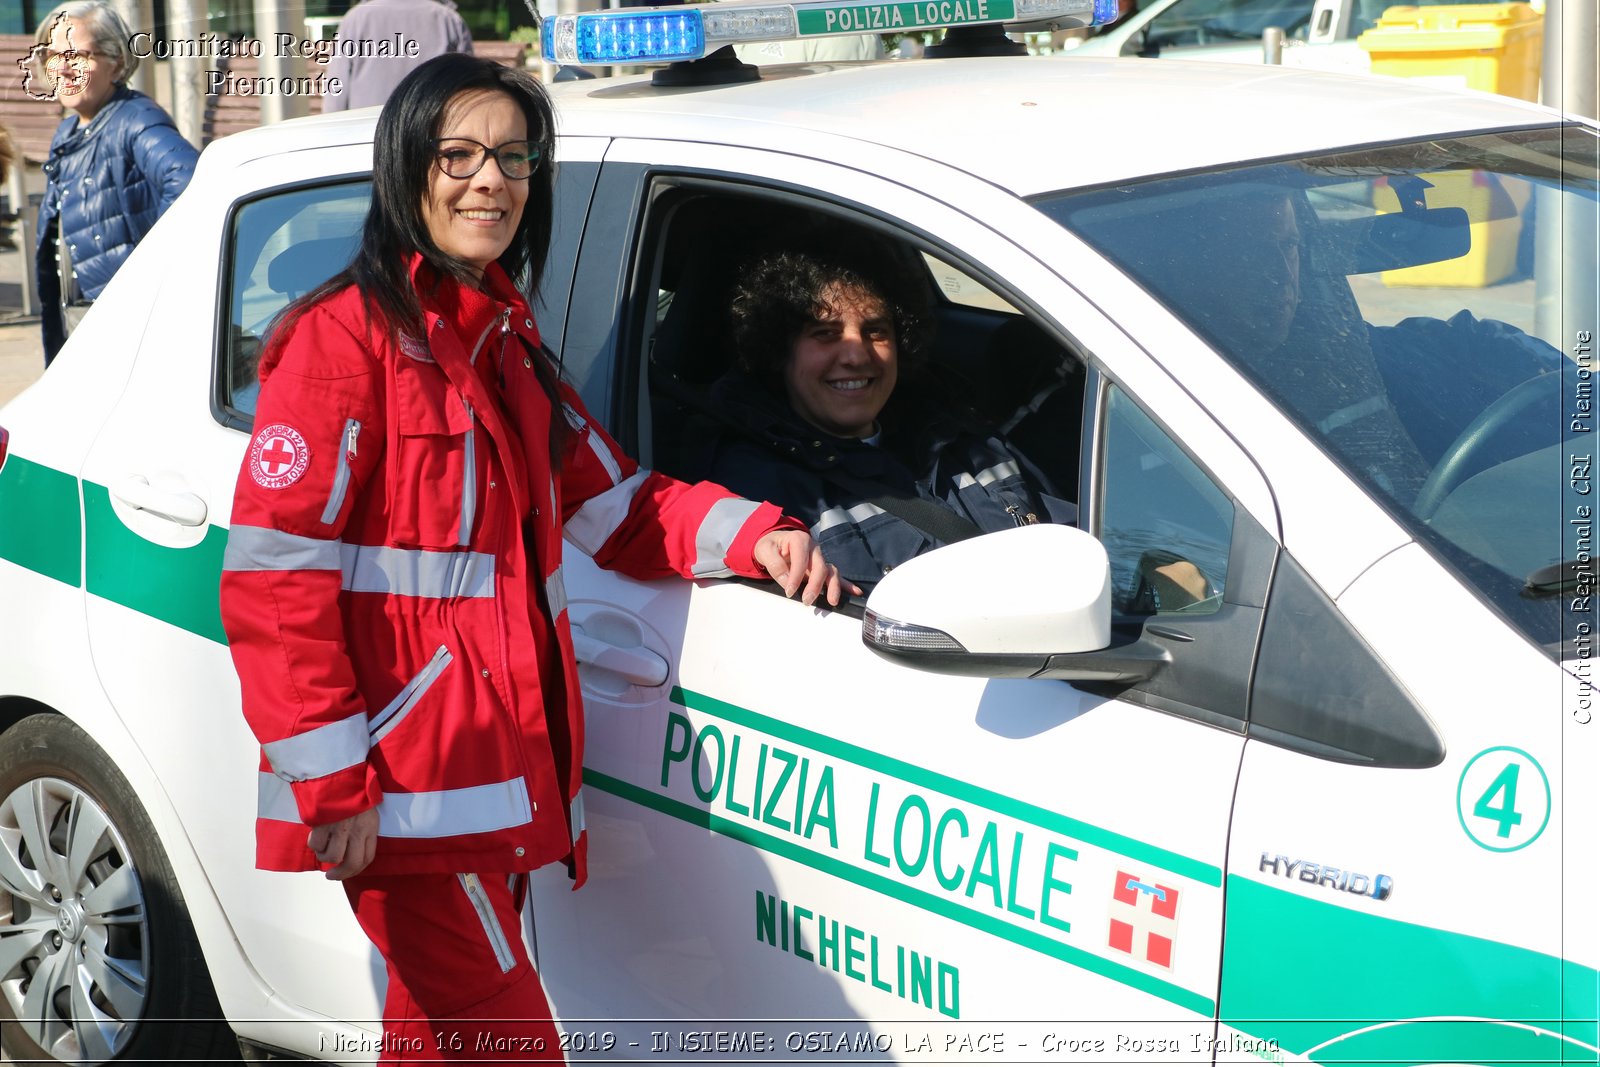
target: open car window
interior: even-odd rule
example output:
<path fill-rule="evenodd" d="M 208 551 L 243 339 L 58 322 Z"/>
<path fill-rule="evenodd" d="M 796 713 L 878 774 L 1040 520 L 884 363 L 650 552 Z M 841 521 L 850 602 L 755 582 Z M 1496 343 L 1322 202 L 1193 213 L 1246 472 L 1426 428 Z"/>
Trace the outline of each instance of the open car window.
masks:
<path fill-rule="evenodd" d="M 932 304 L 932 338 L 920 368 L 902 369 L 894 403 L 914 404 L 967 433 L 1000 437 L 1026 461 L 1043 490 L 1062 500 L 1076 501 L 1084 379 L 1084 364 L 1039 325 L 1018 312 L 1016 303 L 957 254 L 843 213 L 842 209 L 716 187 L 694 187 L 657 197 L 640 254 L 639 276 L 651 279 L 639 315 L 644 322 L 647 402 L 640 416 L 652 466 L 691 481 L 708 475 L 718 441 L 729 432 L 728 421 L 712 399 L 719 381 L 735 366 L 728 311 L 740 273 L 760 254 L 778 250 L 816 226 L 859 225 L 861 240 L 883 242 L 926 285 Z"/>

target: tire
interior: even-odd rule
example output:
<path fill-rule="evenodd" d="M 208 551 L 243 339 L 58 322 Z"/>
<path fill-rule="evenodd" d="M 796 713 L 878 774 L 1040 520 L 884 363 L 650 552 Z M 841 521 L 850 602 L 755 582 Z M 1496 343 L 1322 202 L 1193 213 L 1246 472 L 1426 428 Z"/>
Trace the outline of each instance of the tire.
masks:
<path fill-rule="evenodd" d="M 24 719 L 0 736 L 0 1046 L 11 1060 L 100 1064 L 114 1057 L 159 1062 L 239 1060 L 238 1042 L 224 1022 L 176 880 L 148 817 L 128 783 L 86 733 L 62 715 L 42 714 Z"/>

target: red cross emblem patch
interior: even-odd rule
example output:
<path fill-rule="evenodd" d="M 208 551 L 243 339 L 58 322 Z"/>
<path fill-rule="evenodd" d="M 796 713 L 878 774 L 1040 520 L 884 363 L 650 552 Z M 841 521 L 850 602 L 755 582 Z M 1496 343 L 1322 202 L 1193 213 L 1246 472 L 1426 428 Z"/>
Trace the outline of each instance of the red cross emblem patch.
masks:
<path fill-rule="evenodd" d="M 277 490 L 289 487 L 301 478 L 309 464 L 310 454 L 306 441 L 298 431 L 285 424 L 273 424 L 258 431 L 252 442 L 249 459 L 249 470 L 254 481 L 264 488 Z"/>
<path fill-rule="evenodd" d="M 1177 930 L 1176 916 L 1180 892 L 1174 887 L 1145 881 L 1139 876 L 1118 870 L 1110 908 L 1109 947 L 1171 970 Z"/>

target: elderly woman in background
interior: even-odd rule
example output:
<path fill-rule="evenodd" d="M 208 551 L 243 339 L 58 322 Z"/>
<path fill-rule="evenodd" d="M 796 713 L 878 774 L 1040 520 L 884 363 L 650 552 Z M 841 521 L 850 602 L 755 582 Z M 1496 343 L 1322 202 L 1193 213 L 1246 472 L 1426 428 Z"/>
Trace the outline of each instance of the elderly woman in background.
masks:
<path fill-rule="evenodd" d="M 129 49 L 130 31 L 119 15 L 101 0 L 74 0 L 54 8 L 39 25 L 35 39 L 43 47 L 43 74 L 55 98 L 68 112 L 53 135 L 45 170 L 46 187 L 39 217 L 36 257 L 42 313 L 41 319 L 46 366 L 55 357 L 86 304 L 97 297 L 132 250 L 189 183 L 198 154 L 156 102 L 126 85 L 140 61 Z"/>

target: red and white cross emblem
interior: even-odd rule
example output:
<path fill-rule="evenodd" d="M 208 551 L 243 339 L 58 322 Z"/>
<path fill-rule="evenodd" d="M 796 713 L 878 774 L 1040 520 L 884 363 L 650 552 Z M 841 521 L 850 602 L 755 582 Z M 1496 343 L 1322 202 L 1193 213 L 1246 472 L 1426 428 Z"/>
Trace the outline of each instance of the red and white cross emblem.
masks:
<path fill-rule="evenodd" d="M 1177 930 L 1176 915 L 1180 893 L 1176 888 L 1143 880 L 1140 876 L 1118 870 L 1110 908 L 1109 947 L 1171 970 Z"/>
<path fill-rule="evenodd" d="M 266 489 L 283 489 L 298 481 L 309 465 L 310 453 L 306 441 L 298 431 L 285 424 L 273 424 L 258 431 L 252 441 L 249 460 L 249 469 L 254 481 Z"/>

